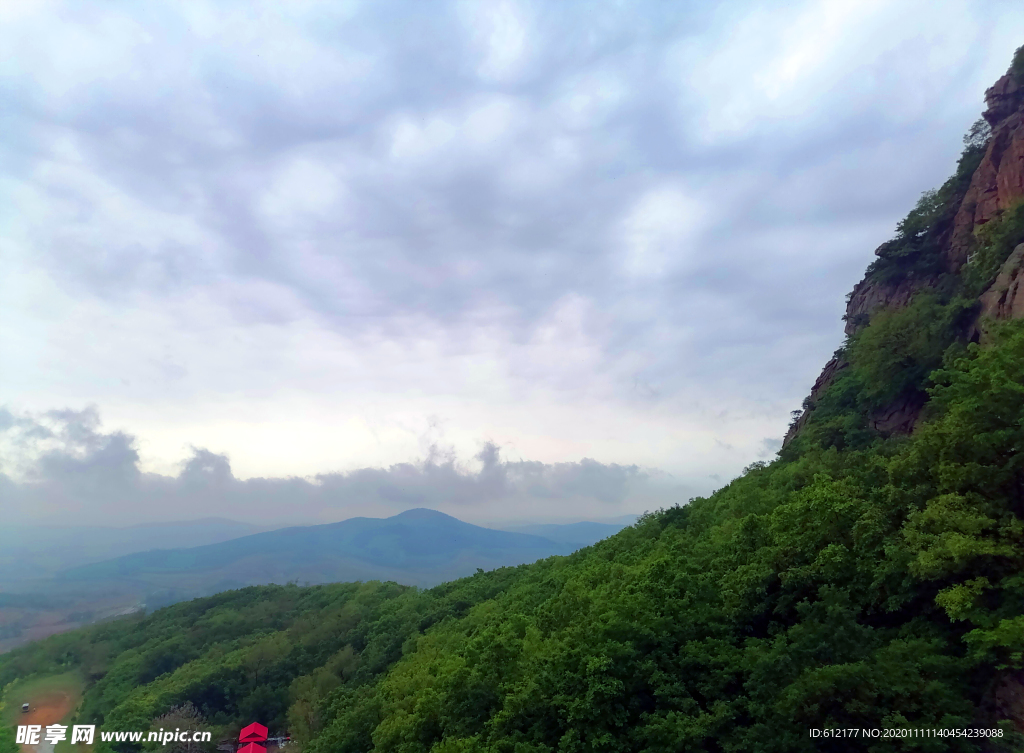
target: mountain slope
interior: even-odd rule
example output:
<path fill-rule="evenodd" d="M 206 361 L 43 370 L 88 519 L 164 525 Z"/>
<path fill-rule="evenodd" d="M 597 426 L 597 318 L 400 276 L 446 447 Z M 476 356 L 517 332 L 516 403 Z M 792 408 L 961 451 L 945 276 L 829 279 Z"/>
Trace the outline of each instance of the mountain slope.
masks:
<path fill-rule="evenodd" d="M 70 569 L 60 575 L 66 581 L 128 580 L 166 588 L 220 590 L 225 586 L 237 587 L 265 583 L 387 579 L 415 585 L 431 585 L 484 569 L 525 563 L 556 554 L 566 554 L 571 548 L 537 536 L 480 528 L 435 511 L 421 509 L 408 511 L 387 519 L 355 518 L 332 524 L 288 528 L 260 533 L 206 546 L 142 552 Z"/>

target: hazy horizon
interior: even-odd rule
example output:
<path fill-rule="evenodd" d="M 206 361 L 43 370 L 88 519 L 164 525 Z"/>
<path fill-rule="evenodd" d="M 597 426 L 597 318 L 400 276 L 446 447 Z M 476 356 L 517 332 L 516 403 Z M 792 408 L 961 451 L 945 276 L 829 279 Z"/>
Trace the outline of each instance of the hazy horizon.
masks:
<path fill-rule="evenodd" d="M 249 524 L 242 520 L 220 517 L 169 519 L 122 525 L 105 525 L 23 521 L 10 523 L 7 530 L 54 530 L 83 531 L 92 529 L 110 531 L 130 531 L 134 529 L 151 529 L 166 526 L 189 526 L 197 528 L 211 524 L 228 524 L 251 525 L 255 532 L 266 532 L 289 526 L 296 527 L 327 525 L 342 522 L 351 518 L 326 521 L 292 521 L 282 524 L 274 522 Z M 593 517 L 565 516 L 547 519 L 527 518 L 503 518 L 479 521 L 465 521 L 483 527 L 490 527 L 499 530 L 510 530 L 520 527 L 531 527 L 537 525 L 574 525 L 582 523 L 594 523 L 604 525 L 630 525 L 638 518 L 638 513 L 603 518 Z M 420 509 L 432 508 L 410 508 L 388 515 L 353 516 L 384 519 Z"/>

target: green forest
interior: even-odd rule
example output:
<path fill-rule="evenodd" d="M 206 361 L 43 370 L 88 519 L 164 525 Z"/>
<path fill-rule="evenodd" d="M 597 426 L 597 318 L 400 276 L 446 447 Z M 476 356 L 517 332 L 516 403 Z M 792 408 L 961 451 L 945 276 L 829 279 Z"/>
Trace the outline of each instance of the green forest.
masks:
<path fill-rule="evenodd" d="M 647 514 L 621 533 L 569 556 L 484 573 L 426 590 L 384 583 L 251 587 L 52 637 L 0 657 L 0 688 L 28 676 L 78 669 L 88 685 L 76 718 L 112 730 L 145 730 L 190 702 L 217 739 L 230 737 L 251 720 L 292 736 L 296 753 L 553 753 L 649 751 L 786 752 L 825 749 L 808 732 L 811 728 L 998 729 L 998 739 L 923 736 L 831 741 L 828 750 L 1021 750 L 1024 740 L 996 700 L 1000 684 L 1024 667 L 1024 320 L 984 323 L 984 337 L 971 337 L 978 299 L 1024 234 L 1024 204 L 1010 209 L 976 233 L 973 261 L 958 272 L 941 272 L 941 242 L 989 137 L 981 127 L 970 133 L 957 172 L 939 191 L 926 193 L 868 272 L 884 281 L 931 274 L 933 282 L 904 307 L 869 317 L 838 353 L 849 365 L 808 411 L 806 422 L 773 463 L 755 463 L 713 495 Z M 911 435 L 884 435 L 869 427 L 870 412 L 903 397 L 925 402 L 923 418 Z M 0 733 L 0 751 L 14 750 L 7 731 Z"/>

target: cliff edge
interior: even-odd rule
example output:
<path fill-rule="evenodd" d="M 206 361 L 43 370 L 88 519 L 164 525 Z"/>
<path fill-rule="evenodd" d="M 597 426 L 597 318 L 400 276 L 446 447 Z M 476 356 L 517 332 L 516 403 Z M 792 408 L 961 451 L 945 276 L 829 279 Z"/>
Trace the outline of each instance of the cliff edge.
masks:
<path fill-rule="evenodd" d="M 985 92 L 986 111 L 964 139 L 965 147 L 954 175 L 936 191 L 928 191 L 898 227 L 896 236 L 875 250 L 876 259 L 849 295 L 844 319 L 847 340 L 825 366 L 786 434 L 783 450 L 812 425 L 832 422 L 831 436 L 842 427 L 839 445 L 850 443 L 850 432 L 879 436 L 912 433 L 928 402 L 926 375 L 941 363 L 934 357 L 956 342 L 984 342 L 994 321 L 1024 317 L 1024 153 L 1024 47 L 1018 48 L 1009 70 Z M 944 317 L 943 325 L 916 343 L 883 342 L 888 321 L 899 315 L 902 327 L 912 323 L 912 308 L 932 308 L 930 315 Z M 905 366 L 918 366 L 921 378 L 891 394 L 876 394 L 873 383 L 885 374 L 875 368 L 883 357 L 875 350 L 889 347 Z M 834 419 L 845 410 L 846 420 L 840 428 Z M 827 436 L 812 440 L 828 445 Z M 851 419 L 850 410 L 859 414 L 859 421 Z"/>

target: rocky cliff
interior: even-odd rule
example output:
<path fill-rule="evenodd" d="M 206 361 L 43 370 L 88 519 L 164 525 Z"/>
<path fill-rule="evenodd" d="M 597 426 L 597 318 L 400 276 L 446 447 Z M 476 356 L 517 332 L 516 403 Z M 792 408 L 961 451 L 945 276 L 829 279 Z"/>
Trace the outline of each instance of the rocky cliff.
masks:
<path fill-rule="evenodd" d="M 906 308 L 921 291 L 934 290 L 963 275 L 977 247 L 978 229 L 1024 201 L 1024 46 L 1018 50 L 1010 70 L 985 92 L 986 110 L 970 136 L 975 138 L 980 158 L 976 165 L 961 158 L 962 175 L 954 176 L 939 191 L 926 194 L 918 208 L 900 225 L 900 236 L 880 246 L 875 253 L 879 258 L 849 295 L 845 318 L 847 338 L 853 338 L 881 312 Z M 1002 265 L 991 284 L 981 293 L 971 311 L 972 320 L 963 330 L 965 338 L 984 341 L 987 321 L 1024 317 L 1024 244 L 1020 244 Z M 925 394 L 919 392 L 901 395 L 887 405 L 872 410 L 866 418 L 869 428 L 882 434 L 911 433 L 927 400 Z M 843 348 L 827 363 L 804 403 L 804 410 L 791 425 L 784 441 L 784 447 L 803 430 L 821 397 L 850 365 L 847 352 Z"/>
<path fill-rule="evenodd" d="M 954 230 L 947 256 L 949 269 L 956 272 L 968 259 L 972 246 L 975 229 L 991 220 L 1024 196 L 1024 85 L 1013 72 L 1005 75 L 986 91 L 987 110 L 982 115 L 993 131 L 984 158 L 974 174 L 969 188 L 956 214 Z"/>
<path fill-rule="evenodd" d="M 1019 244 L 1002 266 L 994 282 L 980 297 L 980 322 L 988 319 L 1001 320 L 1024 317 L 1024 244 Z"/>

